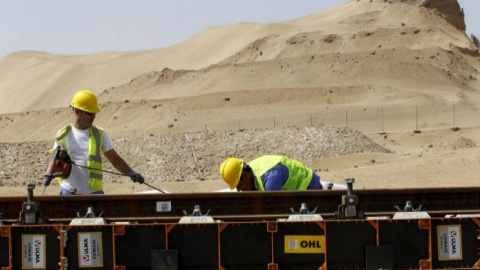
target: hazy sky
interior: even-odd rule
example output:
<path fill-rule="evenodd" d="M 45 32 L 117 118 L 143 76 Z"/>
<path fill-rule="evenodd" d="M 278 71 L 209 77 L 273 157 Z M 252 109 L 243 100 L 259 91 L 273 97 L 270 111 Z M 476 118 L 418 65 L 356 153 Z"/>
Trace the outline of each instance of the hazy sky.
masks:
<path fill-rule="evenodd" d="M 322 11 L 350 0 L 153 0 L 84 0 L 80 1 L 52 0 L 0 0 L 0 57 L 13 52 L 23 50 L 43 51 L 56 54 L 89 54 L 105 51 L 123 51 L 140 50 L 167 47 L 181 42 L 210 27 L 227 25 L 240 22 L 256 22 L 260 23 L 279 22 L 305 16 Z M 480 0 L 459 0 L 460 5 L 464 8 L 466 16 L 467 32 L 480 37 L 480 19 L 473 17 L 480 14 Z"/>

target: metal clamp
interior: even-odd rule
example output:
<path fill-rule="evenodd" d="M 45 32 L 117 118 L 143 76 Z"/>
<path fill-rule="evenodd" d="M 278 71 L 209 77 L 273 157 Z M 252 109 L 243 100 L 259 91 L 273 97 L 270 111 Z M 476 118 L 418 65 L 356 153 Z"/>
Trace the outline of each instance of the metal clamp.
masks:
<path fill-rule="evenodd" d="M 313 211 L 309 212 L 307 205 L 307 203 L 301 203 L 301 205 L 300 209 L 298 213 L 296 213 L 292 207 L 290 209 L 292 213 L 297 214 L 314 214 L 317 210 L 318 207 L 316 207 Z"/>
<path fill-rule="evenodd" d="M 63 268 L 60 269 L 62 269 L 67 270 L 69 265 L 68 262 L 68 257 L 60 257 L 60 262 L 57 264 L 61 267 L 62 267 L 63 264 Z"/>
<path fill-rule="evenodd" d="M 77 214 L 77 218 L 74 218 L 70 223 L 70 225 L 102 225 L 107 224 L 105 220 L 102 216 L 104 212 L 103 210 L 98 217 L 96 217 L 92 207 L 88 207 L 87 213 L 82 217 L 78 211 Z"/>
<path fill-rule="evenodd" d="M 211 209 L 209 209 L 205 215 L 202 215 L 202 213 L 199 205 L 195 205 L 194 208 L 194 209 L 191 215 L 189 216 L 208 216 L 209 213 Z M 187 216 L 188 216 L 188 214 L 186 210 L 183 210 L 184 215 Z"/>
<path fill-rule="evenodd" d="M 27 187 L 28 194 L 27 201 L 22 204 L 22 210 L 20 213 L 20 224 L 41 224 L 45 223 L 45 221 L 41 214 L 40 205 L 39 203 L 34 201 L 33 191 L 35 188 L 35 184 L 27 184 L 26 189 Z"/>
<path fill-rule="evenodd" d="M 104 211 L 102 211 L 98 217 L 96 217 L 94 211 L 93 212 L 93 207 L 88 207 L 87 209 L 87 213 L 82 217 L 78 211 L 77 213 L 77 217 L 80 218 L 101 218 L 104 213 Z"/>
<path fill-rule="evenodd" d="M 394 207 L 398 212 L 394 213 L 393 219 L 417 219 L 430 218 L 430 216 L 427 212 L 423 211 L 422 210 L 423 205 L 421 205 L 417 208 L 414 208 L 411 202 L 412 201 L 407 201 L 404 207 L 403 212 L 396 204 Z"/>
<path fill-rule="evenodd" d="M 67 247 L 68 235 L 66 230 L 61 230 L 60 232 L 61 236 L 56 237 L 60 240 L 62 239 L 63 236 L 63 248 L 66 248 Z"/>
<path fill-rule="evenodd" d="M 312 211 L 308 211 L 307 203 L 303 202 L 305 203 L 301 203 L 301 206 L 299 212 L 295 212 L 293 208 L 290 208 L 293 214 L 291 215 L 286 219 L 279 219 L 276 221 L 281 221 L 286 222 L 286 221 L 290 222 L 295 221 L 319 221 L 323 220 L 323 217 L 319 214 L 315 214 L 316 210 L 317 212 L 317 207 Z"/>
<path fill-rule="evenodd" d="M 208 210 L 206 214 L 202 215 L 202 213 L 199 205 L 195 205 L 193 211 L 191 215 L 188 215 L 187 211 L 185 210 L 183 211 L 185 215 L 185 216 L 180 219 L 179 223 L 212 223 L 216 222 L 213 218 L 213 217 L 207 215 L 210 213 L 210 209 Z"/>
<path fill-rule="evenodd" d="M 399 206 L 395 205 L 394 208 L 399 212 L 418 212 L 422 210 L 423 205 L 421 203 L 418 208 L 414 209 L 412 204 L 411 201 L 407 201 L 404 207 L 404 210 L 402 211 Z"/>

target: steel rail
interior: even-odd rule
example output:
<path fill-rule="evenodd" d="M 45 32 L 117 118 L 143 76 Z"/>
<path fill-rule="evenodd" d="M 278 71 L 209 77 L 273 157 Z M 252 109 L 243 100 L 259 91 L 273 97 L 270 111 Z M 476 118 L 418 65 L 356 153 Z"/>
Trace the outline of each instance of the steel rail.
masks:
<path fill-rule="evenodd" d="M 323 191 L 271 192 L 238 192 L 216 193 L 187 193 L 108 195 L 97 195 L 87 196 L 83 195 L 69 196 L 34 196 L 32 200 L 39 203 L 41 215 L 48 219 L 63 218 L 75 218 L 78 214 L 85 214 L 89 206 L 98 214 L 104 212 L 103 216 L 107 218 L 143 217 L 159 218 L 184 216 L 184 211 L 191 213 L 196 205 L 199 205 L 203 213 L 210 211 L 211 216 L 285 215 L 290 214 L 292 208 L 298 212 L 302 203 L 306 203 L 309 210 L 317 209 L 317 213 L 335 213 L 342 200 L 342 195 L 347 195 L 345 190 L 321 190 Z M 358 210 L 365 212 L 394 212 L 396 206 L 403 208 L 407 201 L 411 201 L 414 209 L 422 205 L 422 209 L 429 212 L 449 213 L 456 214 L 466 211 L 480 211 L 480 188 L 450 188 L 354 190 L 353 193 L 358 196 Z M 8 197 L 0 198 L 0 211 L 5 219 L 17 219 L 24 203 L 29 199 L 25 197 Z"/>
<path fill-rule="evenodd" d="M 287 219 L 291 214 L 266 214 L 264 215 L 215 215 L 211 216 L 214 220 L 218 220 L 226 222 L 241 222 L 264 221 L 275 221 L 279 219 Z M 107 223 L 123 222 L 141 223 L 177 223 L 183 216 L 148 217 L 142 217 L 134 216 L 130 217 L 127 216 L 123 217 L 118 217 L 104 218 Z M 461 215 L 465 216 L 480 217 L 480 210 L 452 210 L 448 211 L 426 211 L 431 217 L 435 218 L 444 217 L 451 214 L 454 217 Z M 364 217 L 387 217 L 392 218 L 396 212 L 367 212 Z M 49 223 L 54 224 L 68 224 L 75 218 L 63 218 L 59 217 L 49 219 Z M 19 219 L 0 219 L 5 224 L 19 224 Z M 333 213 L 319 213 L 325 220 L 329 220 L 335 217 Z"/>

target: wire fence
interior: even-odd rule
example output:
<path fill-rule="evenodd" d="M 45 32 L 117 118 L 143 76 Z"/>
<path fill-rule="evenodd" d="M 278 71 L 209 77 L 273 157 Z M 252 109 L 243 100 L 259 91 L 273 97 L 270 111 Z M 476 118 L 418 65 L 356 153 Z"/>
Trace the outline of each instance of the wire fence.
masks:
<path fill-rule="evenodd" d="M 273 128 L 319 126 L 341 126 L 354 128 L 364 133 L 381 133 L 407 131 L 413 131 L 418 133 L 424 130 L 443 128 L 459 129 L 480 125 L 480 110 L 468 105 L 460 105 L 453 103 L 442 107 L 426 105 L 422 106 L 363 106 L 339 108 L 331 108 L 327 107 L 314 109 L 310 112 L 291 113 L 282 111 L 270 114 L 241 111 L 231 115 L 210 115 L 186 114 L 179 119 L 175 118 L 169 125 L 159 121 L 158 125 L 148 126 L 139 126 L 134 129 L 110 131 L 112 137 L 131 137 L 165 135 L 189 132 L 205 132 L 219 130 L 228 130 L 233 131 L 238 130 L 260 128 Z M 197 119 L 206 119 L 201 122 Z M 244 115 L 254 115 L 248 117 Z"/>

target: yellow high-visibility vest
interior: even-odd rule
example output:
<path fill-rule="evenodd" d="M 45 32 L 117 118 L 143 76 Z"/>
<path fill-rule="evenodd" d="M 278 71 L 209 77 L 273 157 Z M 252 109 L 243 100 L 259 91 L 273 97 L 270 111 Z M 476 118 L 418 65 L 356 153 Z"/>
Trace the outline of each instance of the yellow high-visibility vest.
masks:
<path fill-rule="evenodd" d="M 89 181 L 89 188 L 94 192 L 103 190 L 103 176 L 102 169 L 101 146 L 103 143 L 103 129 L 92 125 L 89 129 L 89 144 L 87 156 L 87 162 Z M 70 152 L 70 150 L 66 139 L 68 134 L 72 128 L 70 124 L 60 129 L 57 133 L 55 137 L 56 141 L 68 152 Z M 58 182 L 61 183 L 62 178 L 58 177 Z"/>
<path fill-rule="evenodd" d="M 273 155 L 266 155 L 253 160 L 248 163 L 255 175 L 255 178 L 257 185 L 258 190 L 265 191 L 261 177 L 269 170 L 275 166 L 280 163 L 288 168 L 289 172 L 289 177 L 282 189 L 285 190 L 306 190 L 311 182 L 313 174 L 313 171 L 300 162 L 286 157 Z"/>

